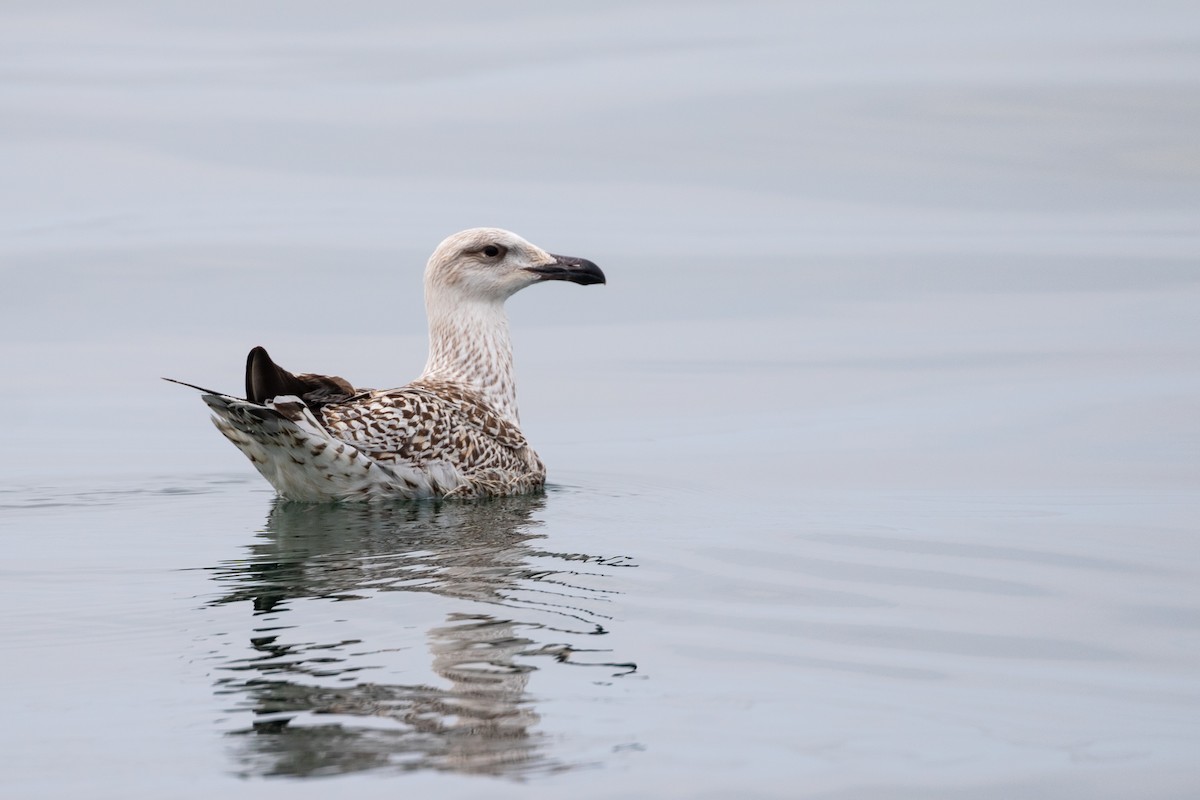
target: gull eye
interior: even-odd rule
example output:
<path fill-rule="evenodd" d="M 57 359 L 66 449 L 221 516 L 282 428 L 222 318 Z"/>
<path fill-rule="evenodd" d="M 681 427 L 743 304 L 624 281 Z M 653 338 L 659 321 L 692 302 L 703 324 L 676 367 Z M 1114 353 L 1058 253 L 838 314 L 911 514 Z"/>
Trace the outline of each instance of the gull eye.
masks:
<path fill-rule="evenodd" d="M 495 258 L 499 256 L 504 252 L 502 248 L 495 245 L 490 245 L 490 244 L 482 248 L 482 253 L 489 258 Z"/>

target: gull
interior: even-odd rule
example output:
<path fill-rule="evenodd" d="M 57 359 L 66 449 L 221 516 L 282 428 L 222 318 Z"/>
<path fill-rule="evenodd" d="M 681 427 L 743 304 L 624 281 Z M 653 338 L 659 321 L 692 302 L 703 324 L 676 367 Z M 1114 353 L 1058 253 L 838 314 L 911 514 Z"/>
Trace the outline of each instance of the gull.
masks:
<path fill-rule="evenodd" d="M 547 470 L 520 430 L 513 373 L 512 349 L 504 301 L 519 290 L 546 281 L 568 281 L 583 285 L 606 283 L 604 273 L 590 260 L 551 254 L 511 232 L 496 228 L 476 228 L 448 236 L 431 255 L 425 271 L 424 286 L 429 332 L 429 355 L 421 377 L 400 388 L 381 390 L 356 388 L 341 377 L 291 373 L 275 364 L 262 346 L 250 350 L 246 366 L 246 395 L 244 399 L 184 383 L 200 391 L 218 430 L 245 454 L 283 499 L 311 502 L 405 498 L 479 498 L 522 494 L 542 488 Z"/>

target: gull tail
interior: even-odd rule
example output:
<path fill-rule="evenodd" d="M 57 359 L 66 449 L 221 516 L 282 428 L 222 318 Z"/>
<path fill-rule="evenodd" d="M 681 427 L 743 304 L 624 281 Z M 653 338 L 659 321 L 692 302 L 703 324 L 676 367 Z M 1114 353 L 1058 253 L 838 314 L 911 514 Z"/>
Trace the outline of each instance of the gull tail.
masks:
<path fill-rule="evenodd" d="M 201 397 L 213 412 L 212 421 L 220 432 L 234 444 L 284 499 L 313 502 L 370 497 L 382 489 L 406 484 L 392 469 L 378 462 L 349 443 L 334 438 L 302 400 L 294 395 L 278 396 L 262 404 L 218 394 L 205 394 Z M 412 496 L 418 496 L 418 486 L 409 483 Z"/>
<path fill-rule="evenodd" d="M 382 481 L 395 480 L 390 471 L 348 443 L 335 439 L 313 413 L 323 405 L 354 394 L 353 386 L 339 378 L 292 374 L 275 364 L 264 348 L 256 347 L 248 355 L 246 369 L 246 399 L 171 378 L 165 380 L 197 390 L 212 413 L 212 421 L 219 431 L 245 455 L 282 497 L 295 500 L 322 501 L 342 499 L 369 492 Z"/>
<path fill-rule="evenodd" d="M 355 396 L 353 385 L 338 377 L 291 373 L 273 362 L 265 349 L 256 346 L 247 356 L 245 399 L 170 378 L 163 379 L 200 391 L 216 426 L 252 463 L 284 499 L 314 502 L 381 496 L 429 496 L 433 491 L 428 479 L 411 469 L 400 475 L 395 468 L 380 463 L 351 444 L 335 438 L 318 418 L 321 406 Z"/>

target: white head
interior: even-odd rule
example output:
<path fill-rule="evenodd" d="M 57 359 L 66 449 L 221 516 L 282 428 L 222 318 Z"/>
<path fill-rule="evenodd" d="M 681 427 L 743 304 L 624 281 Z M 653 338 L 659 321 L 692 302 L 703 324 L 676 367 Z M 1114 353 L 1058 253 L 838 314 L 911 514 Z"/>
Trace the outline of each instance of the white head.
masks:
<path fill-rule="evenodd" d="M 496 228 L 475 228 L 449 236 L 437 248 L 428 261 L 425 277 L 427 299 L 436 294 L 462 300 L 502 302 L 516 292 L 532 284 L 548 280 L 565 280 L 585 285 L 605 282 L 605 276 L 593 262 L 583 259 L 551 254 L 511 232 Z"/>
<path fill-rule="evenodd" d="M 503 305 L 510 295 L 532 284 L 549 280 L 566 280 L 585 285 L 605 282 L 605 276 L 592 261 L 551 254 L 510 232 L 494 228 L 478 228 L 457 233 L 444 240 L 429 259 L 425 274 L 425 298 L 429 319 L 430 353 L 422 379 L 452 381 L 478 392 L 497 413 L 516 424 L 518 420 L 508 325 Z"/>

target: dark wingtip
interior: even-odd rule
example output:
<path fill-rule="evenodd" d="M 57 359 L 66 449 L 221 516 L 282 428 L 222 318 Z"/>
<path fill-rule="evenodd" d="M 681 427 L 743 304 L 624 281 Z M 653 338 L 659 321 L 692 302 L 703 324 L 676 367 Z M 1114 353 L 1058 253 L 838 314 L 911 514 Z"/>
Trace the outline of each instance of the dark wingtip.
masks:
<path fill-rule="evenodd" d="M 246 397 L 249 401 L 260 404 L 279 395 L 302 395 L 307 388 L 296 376 L 275 364 L 263 346 L 256 346 L 249 351 L 246 364 Z"/>

